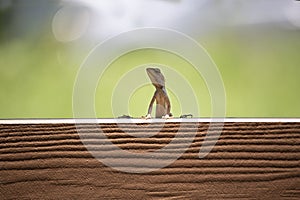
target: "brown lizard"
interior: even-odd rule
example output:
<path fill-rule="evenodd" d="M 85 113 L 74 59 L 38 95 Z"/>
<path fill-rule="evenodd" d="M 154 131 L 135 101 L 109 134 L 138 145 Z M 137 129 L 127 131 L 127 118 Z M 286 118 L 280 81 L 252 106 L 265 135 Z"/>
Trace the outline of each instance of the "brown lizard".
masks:
<path fill-rule="evenodd" d="M 149 77 L 153 85 L 155 86 L 156 90 L 151 100 L 146 117 L 146 119 L 147 119 L 151 118 L 151 114 L 154 101 L 156 101 L 156 112 L 155 117 L 158 118 L 169 118 L 173 115 L 170 112 L 171 106 L 170 101 L 165 88 L 165 79 L 163 75 L 160 70 L 161 69 L 155 68 L 147 68 L 146 70 Z"/>

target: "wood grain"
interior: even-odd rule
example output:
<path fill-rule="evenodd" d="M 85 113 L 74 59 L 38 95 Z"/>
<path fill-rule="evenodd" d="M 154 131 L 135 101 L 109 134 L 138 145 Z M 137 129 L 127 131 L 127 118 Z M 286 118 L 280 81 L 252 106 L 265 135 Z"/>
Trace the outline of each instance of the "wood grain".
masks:
<path fill-rule="evenodd" d="M 82 143 L 89 143 L 88 149 L 94 152 L 107 151 L 112 159 L 118 159 L 122 168 L 127 169 L 126 157 L 122 157 L 113 151 L 110 145 L 103 142 L 101 146 L 97 141 L 98 130 L 91 124 L 81 124 L 76 126 L 72 124 L 0 124 L 0 199 L 300 199 L 300 123 L 232 122 L 225 122 L 222 133 L 212 151 L 205 158 L 200 159 L 198 155 L 201 146 L 209 145 L 218 137 L 218 133 L 214 131 L 207 135 L 208 123 L 158 123 L 131 125 L 133 124 L 97 124 L 113 144 L 125 150 L 145 154 L 144 160 L 152 160 L 144 153 L 156 151 L 174 141 L 166 151 L 157 157 L 161 160 L 166 159 L 177 151 L 196 133 L 192 143 L 182 156 L 169 166 L 149 173 L 141 174 L 125 173 L 106 166 L 96 159 L 92 155 Z M 146 162 L 137 162 L 136 168 L 145 168 L 149 167 Z M 182 133 L 182 137 L 174 137 L 178 132 Z M 208 140 L 203 144 L 205 136 Z M 77 133 L 80 129 L 81 137 Z"/>

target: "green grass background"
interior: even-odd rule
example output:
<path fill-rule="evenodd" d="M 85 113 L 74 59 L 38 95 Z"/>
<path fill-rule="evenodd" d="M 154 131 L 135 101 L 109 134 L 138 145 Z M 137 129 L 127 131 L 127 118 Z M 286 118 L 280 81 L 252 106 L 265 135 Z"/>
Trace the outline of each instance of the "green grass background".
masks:
<path fill-rule="evenodd" d="M 299 91 L 300 81 L 300 55 L 300 42 L 299 31 L 277 29 L 268 31 L 235 30 L 228 32 L 217 33 L 197 38 L 197 40 L 208 52 L 218 67 L 223 80 L 226 92 L 226 117 L 300 117 L 300 95 Z M 68 118 L 73 117 L 72 108 L 72 97 L 73 87 L 77 72 L 90 47 L 86 47 L 74 44 L 59 44 L 50 36 L 44 38 L 32 39 L 12 39 L 0 42 L 0 118 Z M 200 111 L 200 117 L 209 117 L 211 113 L 210 97 L 204 81 L 186 61 L 179 57 L 169 53 L 156 50 L 140 50 L 124 55 L 111 64 L 99 82 L 96 92 L 95 105 L 97 117 L 114 117 L 125 114 L 129 114 L 135 117 L 139 117 L 146 114 L 148 105 L 155 89 L 150 83 L 143 66 L 139 78 L 147 79 L 149 84 L 136 89 L 129 99 L 121 98 L 113 101 L 113 92 L 118 82 L 124 75 L 137 66 L 147 63 L 161 63 L 168 67 L 162 68 L 166 78 L 166 82 L 172 105 L 172 113 L 176 116 L 186 113 L 191 113 L 197 116 L 194 105 L 183 109 L 182 103 L 188 104 L 188 97 L 184 101 L 178 98 L 172 90 L 176 84 L 167 80 L 172 80 L 167 70 L 175 70 L 189 81 L 197 99 Z M 128 96 L 127 91 L 118 91 L 120 96 Z M 181 90 L 186 90 L 182 85 L 176 85 Z M 74 49 L 85 49 L 74 53 Z"/>

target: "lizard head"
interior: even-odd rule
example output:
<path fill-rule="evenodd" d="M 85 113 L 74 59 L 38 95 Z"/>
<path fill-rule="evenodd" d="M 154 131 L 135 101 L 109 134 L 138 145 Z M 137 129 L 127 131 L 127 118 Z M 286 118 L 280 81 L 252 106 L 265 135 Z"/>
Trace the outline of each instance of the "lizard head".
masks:
<path fill-rule="evenodd" d="M 146 70 L 149 77 L 152 83 L 155 87 L 159 87 L 160 88 L 165 87 L 165 79 L 159 68 L 147 68 Z"/>

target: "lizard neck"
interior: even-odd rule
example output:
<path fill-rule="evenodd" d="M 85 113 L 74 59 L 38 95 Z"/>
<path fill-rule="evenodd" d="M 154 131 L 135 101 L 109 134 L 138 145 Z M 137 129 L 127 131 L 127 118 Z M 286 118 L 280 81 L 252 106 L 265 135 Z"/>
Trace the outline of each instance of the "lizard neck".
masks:
<path fill-rule="evenodd" d="M 166 93 L 166 90 L 164 86 L 158 86 L 160 87 L 156 86 L 155 87 L 157 91 L 162 91 Z"/>

